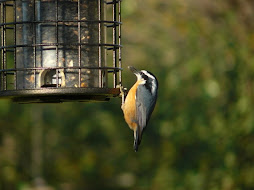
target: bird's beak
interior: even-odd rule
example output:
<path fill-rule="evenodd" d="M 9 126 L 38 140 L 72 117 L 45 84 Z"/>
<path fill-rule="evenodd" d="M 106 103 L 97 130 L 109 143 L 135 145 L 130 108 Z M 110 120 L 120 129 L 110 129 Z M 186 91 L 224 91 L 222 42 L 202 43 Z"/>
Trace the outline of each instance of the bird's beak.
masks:
<path fill-rule="evenodd" d="M 128 69 L 136 75 L 139 74 L 139 71 L 133 67 L 132 66 L 128 66 Z"/>

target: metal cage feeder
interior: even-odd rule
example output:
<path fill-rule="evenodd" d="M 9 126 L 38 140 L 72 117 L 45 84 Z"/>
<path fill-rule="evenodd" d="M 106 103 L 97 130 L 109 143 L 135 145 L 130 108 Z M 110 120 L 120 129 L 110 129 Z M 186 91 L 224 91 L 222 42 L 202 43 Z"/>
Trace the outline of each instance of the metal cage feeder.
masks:
<path fill-rule="evenodd" d="M 121 84 L 121 11 L 121 0 L 115 0 L 18 0 L 14 1 L 4 0 L 0 2 L 1 7 L 0 11 L 1 17 L 0 25 L 1 35 L 1 44 L 0 48 L 1 52 L 0 79 L 0 98 L 9 98 L 16 102 L 27 103 L 42 102 L 91 101 L 103 101 L 119 95 L 119 89 L 117 85 Z"/>

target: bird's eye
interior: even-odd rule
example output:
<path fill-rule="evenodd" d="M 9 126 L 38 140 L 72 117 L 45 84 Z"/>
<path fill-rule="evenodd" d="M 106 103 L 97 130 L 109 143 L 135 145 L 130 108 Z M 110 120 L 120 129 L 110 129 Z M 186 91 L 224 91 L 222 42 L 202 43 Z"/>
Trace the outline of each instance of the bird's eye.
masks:
<path fill-rule="evenodd" d="M 142 77 L 144 80 L 148 80 L 148 76 L 143 73 L 142 72 Z"/>

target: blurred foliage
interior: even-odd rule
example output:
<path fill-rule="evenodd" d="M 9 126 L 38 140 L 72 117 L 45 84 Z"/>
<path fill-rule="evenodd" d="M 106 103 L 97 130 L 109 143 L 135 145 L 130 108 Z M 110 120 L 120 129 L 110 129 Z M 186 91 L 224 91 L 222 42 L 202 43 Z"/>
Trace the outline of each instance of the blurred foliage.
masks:
<path fill-rule="evenodd" d="M 17 104 L 2 100 L 0 102 L 0 190 L 27 190 L 42 189 L 46 190 L 117 189 L 150 190 L 155 189 L 166 190 L 170 189 L 179 190 L 193 189 L 198 190 L 227 190 L 254 189 L 254 94 L 254 6 L 252 0 L 230 0 L 220 1 L 198 0 L 124 0 L 122 8 L 123 16 L 123 60 L 124 66 L 123 79 L 125 86 L 129 87 L 135 82 L 135 78 L 127 69 L 128 64 L 153 72 L 159 80 L 159 95 L 156 107 L 144 136 L 139 152 L 135 153 L 132 148 L 133 134 L 124 121 L 120 106 L 120 99 L 114 99 L 109 102 L 102 103 L 31 104 L 27 105 Z"/>

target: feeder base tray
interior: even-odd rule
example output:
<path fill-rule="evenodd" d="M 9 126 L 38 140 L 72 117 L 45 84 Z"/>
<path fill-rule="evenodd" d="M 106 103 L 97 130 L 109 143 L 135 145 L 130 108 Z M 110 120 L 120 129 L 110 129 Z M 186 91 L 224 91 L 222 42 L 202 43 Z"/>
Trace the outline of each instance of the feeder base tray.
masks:
<path fill-rule="evenodd" d="M 109 98 L 117 97 L 120 93 L 120 92 L 119 88 L 43 88 L 39 89 L 35 89 L 17 90 L 10 90 L 0 91 L 0 98 L 5 99 L 10 99 L 15 102 L 22 103 L 56 103 L 76 101 L 83 102 L 109 101 L 111 99 Z"/>

